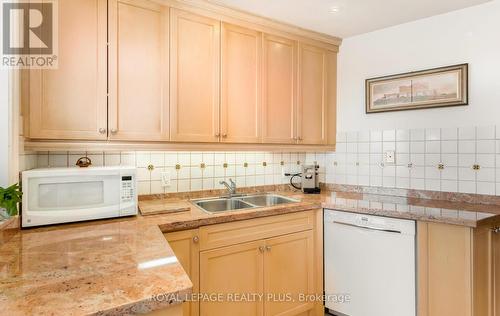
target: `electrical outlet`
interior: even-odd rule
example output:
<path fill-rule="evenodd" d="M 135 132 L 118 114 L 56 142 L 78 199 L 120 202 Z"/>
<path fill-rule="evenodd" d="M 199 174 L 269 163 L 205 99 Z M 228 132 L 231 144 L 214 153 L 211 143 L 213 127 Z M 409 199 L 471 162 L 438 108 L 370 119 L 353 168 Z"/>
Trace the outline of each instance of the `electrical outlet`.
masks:
<path fill-rule="evenodd" d="M 384 163 L 389 164 L 395 164 L 395 152 L 393 151 L 385 151 L 384 156 Z"/>
<path fill-rule="evenodd" d="M 165 171 L 167 172 L 161 172 L 161 181 L 162 187 L 170 187 L 171 185 L 171 176 L 169 171 Z"/>

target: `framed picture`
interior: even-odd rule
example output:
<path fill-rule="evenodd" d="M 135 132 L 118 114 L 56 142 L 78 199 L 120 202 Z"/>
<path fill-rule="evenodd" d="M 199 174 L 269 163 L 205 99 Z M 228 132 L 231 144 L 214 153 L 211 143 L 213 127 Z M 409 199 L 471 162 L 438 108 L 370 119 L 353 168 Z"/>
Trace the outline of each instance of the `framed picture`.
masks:
<path fill-rule="evenodd" d="M 426 70 L 394 75 L 369 79 L 366 80 L 366 114 L 371 113 L 441 107 L 468 105 L 468 64 L 457 65 Z"/>

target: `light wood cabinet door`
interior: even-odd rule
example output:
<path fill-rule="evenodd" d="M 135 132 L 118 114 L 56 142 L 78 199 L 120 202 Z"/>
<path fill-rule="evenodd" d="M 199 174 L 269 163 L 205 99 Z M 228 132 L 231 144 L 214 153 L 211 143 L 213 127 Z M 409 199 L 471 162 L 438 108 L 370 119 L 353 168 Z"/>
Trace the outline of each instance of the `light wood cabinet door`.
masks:
<path fill-rule="evenodd" d="M 106 63 L 107 37 L 107 0 L 73 0 L 69 1 L 58 1 L 59 46 L 58 53 L 58 69 L 50 70 L 30 70 L 30 137 L 36 139 L 52 139 L 103 140 L 107 138 L 107 67 Z"/>
<path fill-rule="evenodd" d="M 219 141 L 219 127 L 220 45 L 220 21 L 175 9 L 171 9 L 171 26 L 170 77 L 170 115 L 171 141 L 203 142 L 214 142 Z"/>
<path fill-rule="evenodd" d="M 200 289 L 201 293 L 214 294 L 221 294 L 225 299 L 227 294 L 238 294 L 263 293 L 263 276 L 264 270 L 263 259 L 264 255 L 263 250 L 263 241 L 255 241 L 212 250 L 204 251 L 200 253 Z M 244 302 L 215 301 L 213 302 L 204 300 L 200 302 L 200 315 L 205 316 L 233 315 L 250 316 L 254 316 L 263 315 L 263 302 L 259 300 Z"/>
<path fill-rule="evenodd" d="M 188 275 L 193 285 L 193 289 L 192 293 L 195 294 L 199 292 L 199 271 L 200 267 L 199 258 L 199 240 L 198 229 L 190 230 L 168 233 L 164 235 L 180 263 Z M 195 301 L 183 303 L 183 316 L 195 316 L 199 315 L 199 302 Z"/>
<path fill-rule="evenodd" d="M 233 143 L 257 143 L 261 141 L 261 58 L 262 36 L 260 32 L 225 23 L 222 26 L 221 58 L 222 62 L 221 67 L 222 74 L 221 89 L 221 141 Z"/>
<path fill-rule="evenodd" d="M 296 233 L 266 240 L 266 250 L 264 258 L 264 291 L 267 297 L 272 297 L 272 300 L 266 299 L 264 303 L 264 313 L 266 316 L 277 315 L 283 316 L 290 315 L 296 315 L 314 308 L 313 302 L 301 301 L 298 294 L 311 294 L 316 293 L 315 289 L 314 274 L 314 251 L 313 232 L 310 230 L 304 232 Z M 283 295 L 285 293 L 289 293 L 295 301 L 289 300 L 288 302 Z"/>
<path fill-rule="evenodd" d="M 263 114 L 262 124 L 263 143 L 295 143 L 296 118 L 296 88 L 297 66 L 297 42 L 289 39 L 265 34 L 263 40 L 263 55 L 262 98 Z"/>
<path fill-rule="evenodd" d="M 493 316 L 500 316 L 500 233 L 492 233 L 491 239 L 492 239 L 492 259 L 491 265 L 493 268 L 493 282 L 491 294 L 493 299 Z"/>
<path fill-rule="evenodd" d="M 327 51 L 327 91 L 326 95 L 327 99 L 327 111 L 326 115 L 327 117 L 326 121 L 327 127 L 327 145 L 336 145 L 337 117 L 337 51 Z"/>
<path fill-rule="evenodd" d="M 425 223 L 419 222 L 417 227 L 418 245 L 418 282 L 419 286 L 418 295 L 418 316 L 440 316 L 444 315 L 467 316 L 472 316 L 472 232 L 470 227 L 433 223 Z"/>
<path fill-rule="evenodd" d="M 169 140 L 169 113 L 168 58 L 169 44 L 168 40 L 169 16 L 168 8 L 145 0 L 109 0 L 109 29 L 110 41 L 109 54 L 109 138 L 115 140 L 156 141 Z"/>
<path fill-rule="evenodd" d="M 327 51 L 322 48 L 308 45 L 301 43 L 299 46 L 298 87 L 297 126 L 297 138 L 299 144 L 321 145 L 326 143 L 327 138 L 326 131 L 327 105 L 327 91 L 328 87 L 327 80 Z"/>

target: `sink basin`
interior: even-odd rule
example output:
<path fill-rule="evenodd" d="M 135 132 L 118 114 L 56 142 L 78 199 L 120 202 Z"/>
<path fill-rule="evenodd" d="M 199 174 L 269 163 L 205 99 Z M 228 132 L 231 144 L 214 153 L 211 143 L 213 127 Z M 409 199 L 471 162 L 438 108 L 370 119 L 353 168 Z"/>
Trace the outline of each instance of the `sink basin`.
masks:
<path fill-rule="evenodd" d="M 258 194 L 260 195 L 240 196 L 235 196 L 231 198 L 218 198 L 194 200 L 191 202 L 193 203 L 204 211 L 210 213 L 214 213 L 239 210 L 244 209 L 272 206 L 282 204 L 300 202 L 297 200 L 274 194 Z"/>
<path fill-rule="evenodd" d="M 278 205 L 281 204 L 291 203 L 298 202 L 298 200 L 293 199 L 273 194 L 265 194 L 263 195 L 256 195 L 244 197 L 240 198 L 240 200 L 244 201 L 253 205 L 261 207 Z"/>
<path fill-rule="evenodd" d="M 255 206 L 239 199 L 220 198 L 222 199 L 201 200 L 199 201 L 194 201 L 193 203 L 204 210 L 210 213 L 223 212 L 232 210 L 236 210 L 250 208 L 254 208 Z"/>

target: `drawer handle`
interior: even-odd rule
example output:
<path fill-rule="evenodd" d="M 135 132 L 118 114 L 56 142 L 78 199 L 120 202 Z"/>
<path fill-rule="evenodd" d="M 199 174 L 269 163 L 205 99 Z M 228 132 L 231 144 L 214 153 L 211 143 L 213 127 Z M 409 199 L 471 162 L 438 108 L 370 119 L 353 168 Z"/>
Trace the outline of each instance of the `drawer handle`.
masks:
<path fill-rule="evenodd" d="M 193 242 L 196 243 L 200 242 L 199 241 L 199 237 L 198 236 L 194 236 L 193 238 Z"/>
<path fill-rule="evenodd" d="M 369 230 L 378 231 L 384 232 L 401 234 L 401 231 L 395 230 L 378 228 L 369 226 L 363 226 L 347 223 L 335 221 L 333 221 L 334 224 L 338 224 L 340 225 L 358 228 Z"/>

